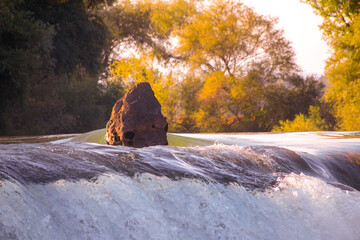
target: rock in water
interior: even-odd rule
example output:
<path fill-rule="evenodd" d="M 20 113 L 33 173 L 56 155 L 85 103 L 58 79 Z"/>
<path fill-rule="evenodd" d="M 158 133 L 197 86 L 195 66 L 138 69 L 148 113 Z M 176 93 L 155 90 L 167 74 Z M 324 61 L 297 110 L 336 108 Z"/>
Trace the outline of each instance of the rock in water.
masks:
<path fill-rule="evenodd" d="M 136 147 L 143 147 L 157 145 L 168 145 L 166 134 L 168 129 L 168 125 L 165 117 L 161 113 L 161 106 L 154 94 L 149 83 L 143 82 L 136 85 L 126 93 L 124 97 L 117 101 L 114 105 L 110 119 L 107 124 L 106 129 L 107 130 L 106 139 L 107 144 L 114 145 L 122 145 Z"/>

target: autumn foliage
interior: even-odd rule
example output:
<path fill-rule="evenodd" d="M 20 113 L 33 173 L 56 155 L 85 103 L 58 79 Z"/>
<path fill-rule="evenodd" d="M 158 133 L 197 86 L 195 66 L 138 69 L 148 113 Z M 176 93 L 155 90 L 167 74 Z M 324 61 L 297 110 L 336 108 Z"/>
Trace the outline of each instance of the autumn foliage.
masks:
<path fill-rule="evenodd" d="M 305 2 L 312 6 L 316 13 L 323 18 L 323 22 L 320 27 L 323 33 L 324 38 L 332 49 L 332 56 L 328 59 L 325 71 L 325 75 L 329 82 L 329 88 L 326 93 L 325 97 L 326 101 L 334 106 L 334 112 L 337 122 L 336 128 L 340 130 L 360 130 L 360 97 L 359 93 L 360 87 L 360 70 L 359 66 L 360 60 L 360 5 L 358 0 L 348 0 L 344 1 L 340 0 L 305 0 Z"/>
<path fill-rule="evenodd" d="M 108 82 L 115 83 L 127 88 L 138 82 L 145 81 L 150 82 L 162 106 L 162 111 L 170 123 L 170 131 L 185 132 L 270 131 L 281 120 L 294 119 L 296 114 L 301 113 L 306 114 L 310 105 L 318 103 L 324 87 L 316 77 L 303 77 L 294 61 L 294 52 L 289 41 L 284 38 L 283 31 L 276 28 L 276 19 L 263 16 L 256 13 L 251 9 L 236 1 L 214 1 L 209 4 L 180 0 L 171 3 L 148 1 L 143 1 L 135 3 L 125 2 L 113 10 L 112 14 L 116 15 L 116 11 L 137 12 L 133 9 L 146 9 L 149 27 L 157 33 L 146 33 L 150 40 L 146 42 L 136 42 L 137 54 L 121 59 L 115 59 L 110 63 Z M 178 11 L 184 12 L 181 18 L 173 13 Z"/>
<path fill-rule="evenodd" d="M 248 131 L 282 131 L 305 130 L 312 125 L 314 130 L 355 129 L 358 125 L 359 102 L 357 93 L 359 89 L 357 64 L 358 60 L 357 51 L 359 30 L 357 5 L 342 6 L 343 15 L 333 15 L 334 7 L 321 8 L 324 1 L 309 1 L 326 20 L 323 27 L 325 34 L 336 51 L 329 61 L 326 76 L 331 82 L 325 95 L 325 79 L 317 76 L 304 76 L 295 62 L 295 54 L 290 43 L 277 25 L 277 19 L 261 15 L 239 1 L 231 0 L 198 1 L 182 0 L 169 1 L 161 0 L 44 0 L 4 0 L 0 5 L 0 134 L 40 134 L 82 132 L 104 127 L 114 102 L 122 97 L 127 90 L 137 83 L 145 81 L 150 83 L 169 123 L 169 132 L 225 132 Z"/>

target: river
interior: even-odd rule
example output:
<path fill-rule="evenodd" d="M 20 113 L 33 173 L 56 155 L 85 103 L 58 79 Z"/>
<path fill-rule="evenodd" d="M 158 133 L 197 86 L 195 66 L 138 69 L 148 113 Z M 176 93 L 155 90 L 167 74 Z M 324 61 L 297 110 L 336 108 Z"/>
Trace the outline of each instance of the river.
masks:
<path fill-rule="evenodd" d="M 360 239 L 360 143 L 359 132 L 335 132 L 232 134 L 168 134 L 169 146 L 157 146 L 137 149 L 123 146 L 109 146 L 104 144 L 105 129 L 101 129 L 86 134 L 31 137 L 0 137 L 0 239 L 52 240 L 77 239 L 157 239 L 347 239 L 352 240 Z"/>

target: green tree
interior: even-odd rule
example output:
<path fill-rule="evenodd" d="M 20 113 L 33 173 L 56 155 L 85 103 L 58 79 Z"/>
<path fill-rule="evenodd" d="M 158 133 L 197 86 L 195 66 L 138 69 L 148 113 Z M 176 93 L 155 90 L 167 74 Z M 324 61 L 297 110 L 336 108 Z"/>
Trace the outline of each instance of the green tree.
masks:
<path fill-rule="evenodd" d="M 95 9 L 102 7 L 112 1 L 98 0 L 90 0 L 86 1 L 78 0 L 24 0 L 8 1 L 1 1 L 0 45 L 1 104 L 1 134 L 41 134 L 86 131 L 105 126 L 105 116 L 101 114 L 100 109 L 106 107 L 97 101 L 104 93 L 98 90 L 98 80 L 105 66 L 103 53 L 109 43 L 107 30 L 101 19 L 95 14 Z M 23 99 L 23 105 L 12 103 Z"/>
<path fill-rule="evenodd" d="M 297 114 L 307 114 L 308 110 L 311 105 L 318 106 L 324 106 L 320 109 L 324 112 L 326 108 L 321 98 L 324 93 L 324 85 L 321 81 L 321 79 L 315 76 L 302 76 L 298 74 L 295 74 L 284 79 L 284 84 L 280 85 L 274 85 L 265 89 L 264 95 L 266 100 L 262 109 L 258 117 L 259 124 L 262 129 L 269 131 L 282 120 L 293 120 Z M 323 115 L 330 121 L 330 116 L 327 116 L 325 112 Z"/>
<path fill-rule="evenodd" d="M 29 11 L 22 10 L 20 6 L 24 1 L 19 0 L 4 0 L 0 2 L 0 134 L 11 133 L 12 125 L 12 118 L 14 109 L 23 107 L 26 103 L 30 93 L 30 86 L 37 83 L 48 74 L 49 70 L 53 66 L 53 62 L 50 56 L 51 52 L 54 33 L 54 28 L 38 19 L 35 19 Z"/>
<path fill-rule="evenodd" d="M 201 128 L 197 124 L 195 117 L 200 109 L 200 103 L 196 96 L 200 93 L 203 86 L 203 82 L 200 78 L 193 75 L 189 74 L 180 82 L 178 87 L 179 97 L 178 101 L 180 106 L 177 119 L 174 125 L 173 130 L 179 132 L 199 132 Z"/>

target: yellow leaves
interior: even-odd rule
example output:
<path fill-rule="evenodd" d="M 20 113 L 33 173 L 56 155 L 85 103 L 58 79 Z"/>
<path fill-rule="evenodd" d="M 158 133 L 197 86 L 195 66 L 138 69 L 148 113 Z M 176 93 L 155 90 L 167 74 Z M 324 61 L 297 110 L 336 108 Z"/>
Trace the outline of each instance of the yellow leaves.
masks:
<path fill-rule="evenodd" d="M 183 0 L 178 0 L 174 1 L 167 2 L 163 1 L 155 1 L 157 2 L 152 1 L 153 6 L 152 9 L 152 13 L 151 18 L 152 24 L 157 31 L 159 33 L 165 36 L 169 36 L 172 32 L 177 30 L 177 28 L 182 26 L 182 25 L 190 15 L 194 15 L 195 11 L 195 7 L 193 3 Z"/>
<path fill-rule="evenodd" d="M 280 125 L 273 128 L 272 132 L 295 132 L 314 131 L 318 131 L 327 130 L 327 127 L 324 120 L 320 118 L 319 107 L 310 106 L 309 111 L 309 116 L 304 116 L 306 115 L 299 113 L 293 121 L 288 120 L 279 122 Z"/>
<path fill-rule="evenodd" d="M 291 47 L 282 35 L 281 31 L 276 29 L 274 20 L 257 14 L 237 0 L 192 1 L 188 0 L 162 1 L 139 0 L 140 4 L 147 12 L 146 21 L 137 21 L 139 16 L 143 16 L 141 12 L 132 15 L 134 24 L 129 26 L 146 26 L 134 33 L 139 35 L 143 47 L 138 51 L 149 56 L 149 48 L 158 61 L 163 61 L 167 67 L 175 67 L 169 70 L 179 74 L 182 81 L 176 81 L 174 76 L 164 76 L 154 68 L 150 60 L 146 57 L 123 59 L 116 62 L 111 66 L 111 75 L 114 81 L 123 82 L 127 89 L 138 82 L 145 81 L 150 82 L 157 98 L 161 104 L 164 115 L 179 129 L 209 131 L 238 131 L 246 129 L 253 131 L 263 129 L 269 117 L 264 109 L 267 102 L 282 97 L 275 94 L 271 99 L 266 93 L 271 86 L 275 86 L 274 79 L 289 76 L 296 70 L 293 61 L 293 53 Z M 278 114 L 270 125 L 279 120 L 282 115 Z M 129 27 L 130 34 L 135 29 Z M 285 101 L 279 101 L 281 106 Z"/>
<path fill-rule="evenodd" d="M 193 115 L 198 126 L 201 131 L 212 132 L 224 131 L 228 131 L 232 126 L 238 122 L 240 118 L 237 104 L 231 96 L 231 91 L 236 88 L 235 82 L 236 83 L 235 79 L 225 75 L 222 71 L 217 71 L 212 74 L 206 78 L 204 83 L 197 97 L 200 105 L 199 110 L 195 113 Z"/>
<path fill-rule="evenodd" d="M 125 85 L 126 91 L 132 87 L 137 83 L 146 81 L 147 82 L 154 82 L 156 78 L 154 71 L 148 66 L 148 62 L 145 57 L 141 56 L 143 57 L 137 58 L 134 57 L 126 59 L 121 59 L 120 61 L 116 61 L 110 64 L 110 81 L 120 82 Z"/>
<path fill-rule="evenodd" d="M 204 51 L 206 52 L 223 51 L 225 45 L 232 47 L 237 44 L 236 29 L 238 26 L 239 17 L 228 11 L 228 10 L 221 1 L 212 4 L 209 9 L 205 10 L 200 14 L 194 16 L 190 24 L 186 25 L 179 34 L 180 38 L 180 46 L 178 49 L 178 53 L 191 52 L 194 56 L 198 51 L 198 54 Z"/>
<path fill-rule="evenodd" d="M 353 104 L 349 103 L 339 108 L 337 113 L 339 118 L 340 120 L 341 118 L 341 122 L 339 126 L 341 130 L 351 131 L 360 130 L 359 121 L 360 123 L 360 104 Z"/>
<path fill-rule="evenodd" d="M 353 36 L 350 36 L 352 37 L 348 39 L 350 42 L 350 44 L 358 48 L 360 47 L 360 17 L 360 13 L 356 13 L 358 14 L 354 14 L 354 19 L 352 24 L 353 30 Z"/>
<path fill-rule="evenodd" d="M 327 68 L 326 75 L 330 83 L 330 87 L 326 93 L 326 100 L 335 103 L 335 114 L 338 120 L 338 130 L 356 130 L 360 129 L 360 97 L 359 93 L 360 89 L 360 53 L 355 52 L 351 53 L 343 53 L 343 51 L 338 49 L 329 61 Z"/>
<path fill-rule="evenodd" d="M 219 71 L 214 73 L 209 77 L 205 80 L 205 83 L 198 97 L 199 100 L 205 102 L 220 100 L 224 95 L 224 88 L 226 84 L 226 78 L 222 72 Z"/>
<path fill-rule="evenodd" d="M 314 131 L 313 125 L 310 119 L 306 118 L 306 116 L 302 114 L 299 114 L 295 119 L 294 121 L 290 121 L 288 120 L 284 121 L 280 121 L 280 126 L 276 126 L 272 131 L 273 132 L 295 132 L 310 131 Z"/>
<path fill-rule="evenodd" d="M 162 78 L 157 79 L 157 81 L 150 83 L 155 94 L 155 95 L 162 107 L 162 112 L 170 123 L 172 123 L 176 121 L 177 111 L 179 106 L 178 85 L 176 81 L 169 75 L 168 77 Z"/>
<path fill-rule="evenodd" d="M 356 130 L 360 129 L 360 99 L 359 95 L 360 61 L 360 15 L 359 10 L 360 8 L 359 1 L 326 1 L 306 0 L 305 2 L 312 6 L 318 14 L 322 16 L 324 20 L 321 26 L 324 37 L 332 48 L 332 57 L 328 60 L 326 68 L 326 76 L 330 83 L 330 87 L 326 93 L 325 99 L 329 102 L 334 103 L 335 109 L 335 113 L 339 130 Z"/>
<path fill-rule="evenodd" d="M 211 114 L 211 112 L 207 111 L 206 110 L 201 108 L 198 112 L 194 114 L 194 117 L 197 124 L 199 128 L 202 132 L 217 132 L 222 130 L 221 127 L 222 127 L 221 122 L 221 114 L 215 115 L 217 114 Z"/>
<path fill-rule="evenodd" d="M 152 12 L 151 20 L 153 24 L 153 25 L 160 34 L 167 35 L 172 31 L 172 27 L 174 23 L 173 17 L 173 13 L 170 8 L 169 4 L 159 1 L 158 3 L 153 5 Z"/>
<path fill-rule="evenodd" d="M 339 126 L 341 130 L 360 130 L 360 94 L 359 96 L 360 88 L 360 79 L 358 79 L 349 83 L 345 89 L 342 89 L 341 96 L 338 96 L 337 101 L 337 105 L 336 107 L 337 111 L 336 116 L 341 120 Z"/>
<path fill-rule="evenodd" d="M 174 51 L 179 55 L 186 59 L 186 63 L 194 69 L 211 74 L 216 71 L 222 71 L 228 75 L 238 77 L 246 74 L 256 64 L 268 65 L 268 74 L 281 72 L 287 74 L 296 69 L 294 61 L 294 53 L 289 43 L 282 35 L 282 31 L 277 30 L 274 26 L 275 20 L 257 14 L 251 9 L 236 1 L 212 1 L 209 5 L 203 6 L 198 13 L 190 17 L 190 21 L 177 31 L 177 36 L 179 39 L 179 44 Z"/>
<path fill-rule="evenodd" d="M 248 94 L 245 90 L 245 88 L 243 84 L 239 83 L 237 84 L 236 84 L 231 88 L 230 95 L 233 98 L 231 99 L 236 99 L 236 101 L 240 101 L 247 97 L 248 95 Z"/>

